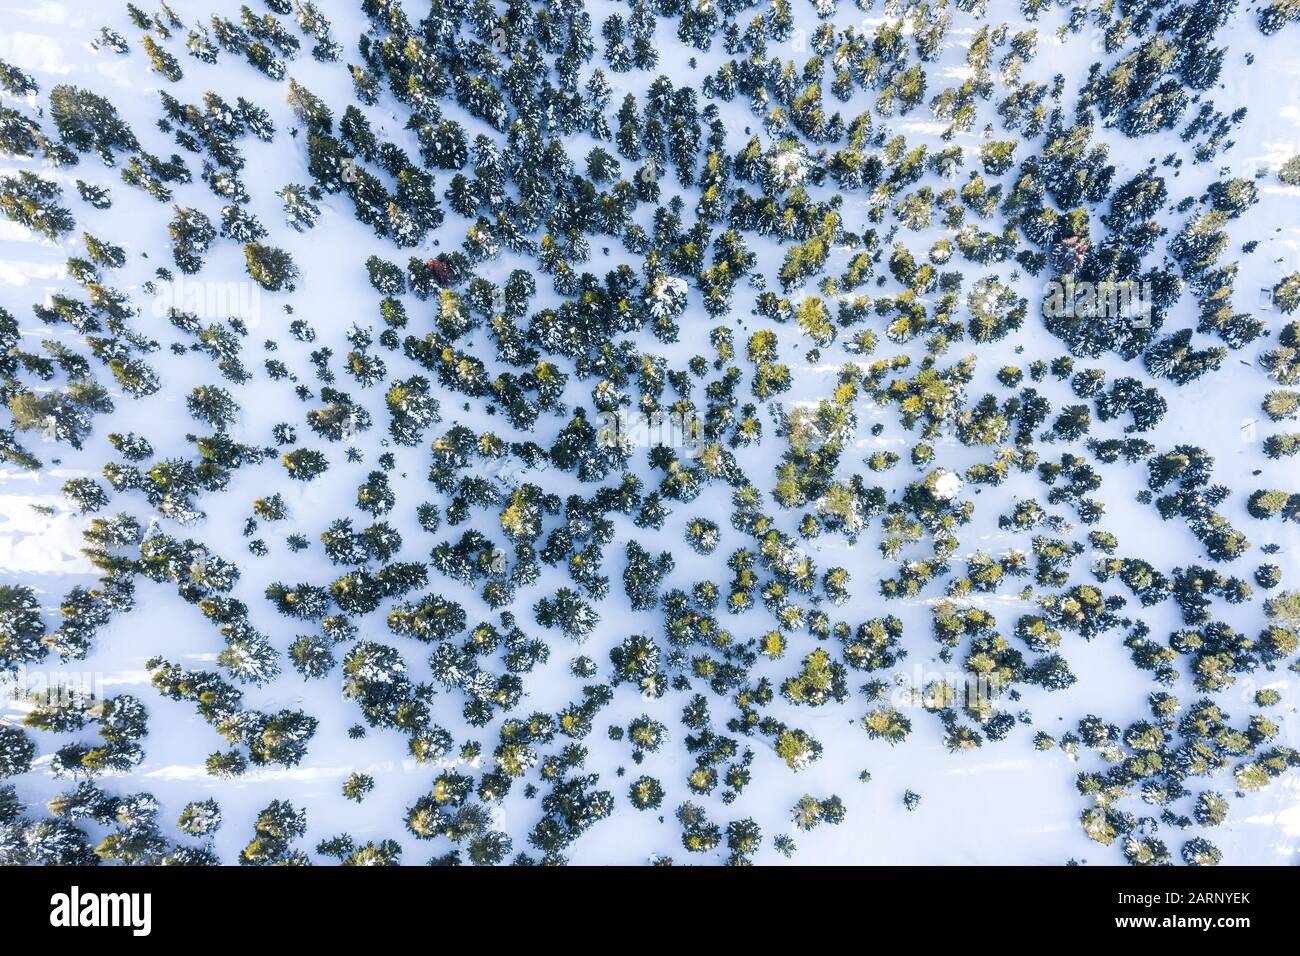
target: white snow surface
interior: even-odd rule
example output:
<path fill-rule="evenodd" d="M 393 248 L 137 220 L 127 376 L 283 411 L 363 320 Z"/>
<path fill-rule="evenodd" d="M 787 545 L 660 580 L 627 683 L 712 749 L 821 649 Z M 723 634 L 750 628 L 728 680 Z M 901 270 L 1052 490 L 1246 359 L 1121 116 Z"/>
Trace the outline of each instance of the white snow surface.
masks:
<path fill-rule="evenodd" d="M 352 323 L 382 328 L 363 264 L 371 252 L 393 261 L 438 250 L 398 250 L 356 221 L 346 196 L 325 197 L 318 226 L 300 235 L 285 227 L 277 190 L 289 182 L 308 184 L 304 139 L 284 101 L 286 89 L 226 52 L 213 67 L 185 55 L 181 30 L 169 44 L 186 74 L 174 85 L 151 71 L 122 5 L 39 3 L 0 8 L 0 57 L 36 76 L 41 104 L 58 82 L 81 84 L 111 99 L 148 150 L 166 158 L 177 148 L 157 127 L 160 88 L 191 104 L 209 89 L 268 109 L 278 127 L 274 143 L 240 139 L 252 210 L 303 269 L 293 294 L 263 293 L 243 350 L 253 381 L 234 389 L 201 353 L 175 357 L 165 347 L 176 335 L 139 288 L 158 266 L 172 266 L 166 227 L 172 208 L 125 184 L 92 154 L 75 167 L 41 172 L 60 182 L 79 228 L 57 244 L 0 223 L 0 301 L 20 320 L 30 348 L 54 333 L 33 317 L 29 304 L 66 286 L 63 262 L 79 251 L 82 228 L 125 247 L 129 261 L 108 280 L 135 297 L 139 327 L 165 344 L 150 361 L 163 377 L 163 391 L 139 402 L 114 392 L 117 412 L 100 419 L 84 451 L 33 443 L 48 467 L 37 475 L 6 466 L 0 473 L 0 582 L 34 585 L 51 622 L 64 592 L 95 577 L 80 552 L 82 524 L 59 494 L 62 483 L 113 458 L 108 431 L 146 434 L 160 456 L 186 447 L 186 394 L 199 383 L 231 387 L 243 409 L 231 437 L 264 447 L 281 420 L 310 438 L 289 382 L 271 382 L 260 369 L 267 337 L 301 380 L 317 387 L 306 353 L 327 344 L 341 358 Z M 780 863 L 770 837 L 792 832 L 803 864 L 1000 864 L 1121 863 L 1121 855 L 1084 837 L 1074 775 L 1101 765 L 1084 747 L 1077 762 L 1058 749 L 1035 751 L 1034 730 L 1058 736 L 1089 712 L 1122 726 L 1148 716 L 1149 675 L 1133 667 L 1118 628 L 1089 643 L 1067 633 L 1062 649 L 1079 681 L 1063 692 L 1026 687 L 1020 704 L 1034 722 L 972 752 L 947 753 L 938 720 L 916 709 L 910 739 L 896 747 L 867 739 L 861 728 L 863 673 L 850 671 L 850 702 L 809 710 L 774 700 L 771 711 L 812 733 L 826 748 L 822 759 L 792 774 L 758 736 L 753 783 L 733 805 L 689 793 L 684 780 L 694 764 L 682 745 L 681 691 L 649 703 L 626 683 L 595 720 L 587 766 L 617 798 L 614 818 L 594 825 L 569 851 L 575 864 L 637 863 L 664 852 L 684 862 L 720 862 L 725 848 L 687 860 L 671 810 L 685 799 L 699 802 L 716 822 L 752 815 L 766 836 L 755 862 Z M 254 815 L 275 797 L 307 809 L 305 848 L 345 830 L 360 842 L 392 837 L 413 865 L 448 847 L 415 839 L 401 824 L 405 809 L 428 790 L 438 768 L 415 763 L 397 731 L 372 730 L 361 741 L 347 738 L 360 712 L 340 695 L 338 669 L 323 681 L 304 681 L 281 656 L 283 674 L 266 688 L 245 687 L 245 707 L 301 707 L 320 721 L 304 761 L 293 769 L 252 769 L 236 781 L 211 778 L 202 762 L 224 743 L 188 703 L 166 700 L 150 687 L 144 662 L 157 654 L 189 668 L 214 667 L 221 636 L 171 588 L 138 578 L 137 608 L 102 630 L 86 660 L 29 668 L 90 674 L 110 693 L 134 693 L 150 711 L 146 759 L 130 773 L 102 781 L 112 793 L 152 792 L 168 827 L 188 801 L 215 797 L 225 818 L 213 845 L 231 863 L 251 837 Z M 347 465 L 338 444 L 325 448 L 331 470 L 308 484 L 288 481 L 276 461 L 237 470 L 227 491 L 199 499 L 208 519 L 167 533 L 197 539 L 244 571 L 235 593 L 280 652 L 312 625 L 277 616 L 261 593 L 270 581 L 326 583 L 337 575 L 315 541 L 330 521 L 351 511 L 356 486 L 372 468 L 387 418 L 381 388 L 363 390 L 341 373 L 337 384 L 372 411 L 366 461 Z M 1150 439 L 1160 451 L 1187 441 L 1215 455 L 1215 480 L 1234 490 L 1222 510 L 1256 547 L 1225 572 L 1247 577 L 1267 540 L 1280 544 L 1285 586 L 1295 586 L 1297 533 L 1247 517 L 1244 499 L 1256 487 L 1297 488 L 1293 465 L 1265 460 L 1259 444 L 1271 429 L 1258 409 L 1269 379 L 1252 360 L 1276 340 L 1269 337 L 1229 356 L 1222 371 L 1182 387 L 1160 382 L 1171 411 Z M 527 695 L 516 712 L 556 711 L 577 698 L 582 683 L 567 668 L 580 652 L 607 670 L 609 649 L 629 633 L 660 634 L 660 614 L 631 610 L 621 589 L 622 547 L 630 537 L 677 558 L 670 585 L 729 578 L 723 561 L 742 539 L 728 524 L 730 489 L 717 485 L 674 511 L 662 533 L 642 532 L 621 516 L 606 559 L 612 594 L 598 605 L 602 623 L 581 647 L 532 623 L 531 603 L 562 585 L 562 570 L 547 568 L 514 609 L 524 629 L 551 643 L 551 661 L 526 678 Z M 1232 149 L 1208 165 L 1164 169 L 1172 200 L 1201 193 L 1223 165 L 1239 176 L 1300 152 L 1300 66 L 1293 29 L 1264 38 L 1244 8 L 1218 36 L 1230 49 L 1215 104 L 1250 108 Z M 928 623 L 936 589 L 915 600 L 885 602 L 874 585 L 887 571 L 870 532 L 853 547 L 830 535 L 808 545 L 819 568 L 848 567 L 853 598 L 831 616 L 852 623 L 891 613 L 903 618 L 908 657 L 892 670 L 913 687 L 961 667 L 939 661 Z M 1295 864 L 1300 850 L 1300 780 L 1293 771 L 1232 803 L 1228 821 L 1208 833 L 1230 863 Z M 1260 249 L 1239 259 L 1238 308 L 1255 310 L 1254 292 L 1300 266 L 1300 189 L 1262 179 L 1262 201 L 1230 225 L 1229 261 L 1252 238 Z M 1101 464 L 1107 528 L 1119 536 L 1121 554 L 1145 558 L 1165 572 L 1205 557 L 1191 532 L 1133 500 L 1146 481 L 1144 467 Z M 967 395 L 995 391 L 998 367 L 1066 353 L 1034 314 L 1041 283 L 1023 275 L 1012 285 L 1032 303 L 1026 326 L 993 347 L 958 343 L 949 360 L 974 350 L 980 359 Z M 437 495 L 426 483 L 428 440 L 416 448 L 391 447 L 398 504 L 388 519 L 406 538 L 400 560 L 425 560 L 433 543 L 458 536 L 465 526 L 420 533 L 414 508 Z M 317 64 L 305 47 L 287 72 L 341 113 L 354 98 L 346 69 L 365 24 L 356 4 L 321 1 L 344 53 L 340 64 Z M 660 66 L 652 74 L 604 72 L 614 89 L 611 113 L 628 91 L 641 96 L 655 72 L 694 86 L 726 59 L 719 40 L 705 54 L 682 45 L 671 21 L 659 17 Z M 1053 34 L 1068 12 L 1052 7 L 1037 22 L 1041 47 L 1025 74 L 1044 82 L 1063 72 L 1069 98 L 1099 54 L 1087 29 L 1059 45 Z M 1029 544 L 998 529 L 996 518 L 1020 498 L 1043 496 L 1044 486 L 1030 473 L 979 494 L 958 556 Z M 1283 729 L 1277 744 L 1300 747 L 1295 674 L 1281 668 L 1248 676 L 1215 698 L 1239 721 L 1262 686 L 1278 688 L 1285 699 L 1268 713 Z M 890 480 L 904 472 L 914 435 L 899 425 L 895 410 L 858 402 L 858 448 L 845 455 L 843 475 L 876 449 L 904 456 Z M 812 366 L 795 326 L 778 329 L 796 381 L 785 402 L 814 401 L 829 395 L 844 355 L 837 342 Z M 1105 130 L 1117 184 L 1170 152 L 1187 150 L 1172 132 L 1130 141 Z M 604 729 L 648 711 L 669 726 L 669 744 L 638 767 Z M 640 342 L 679 369 L 692 354 L 708 354 L 709 319 L 693 289 L 680 343 Z M 272 554 L 253 558 L 240 529 L 254 499 L 275 491 L 286 496 L 291 520 L 259 528 Z M 790 824 L 790 808 L 803 793 L 841 796 L 848 810 L 844 823 L 801 834 Z M 956 11 L 944 56 L 928 67 L 932 94 L 961 77 L 974 21 Z M 61 738 L 40 733 L 42 764 L 12 782 L 34 809 L 68 787 L 44 766 Z M 500 719 L 478 731 L 462 723 L 459 693 L 436 696 L 433 715 L 458 741 L 482 740 L 487 767 Z M 439 388 L 444 424 L 510 433 L 503 418 Z M 429 646 L 389 635 L 381 611 L 361 621 L 362 637 L 396 644 L 416 679 L 427 679 Z M 497 818 L 521 851 L 541 809 L 515 785 Z M 196 280 L 246 280 L 240 247 L 218 239 Z M 707 559 L 682 547 L 682 528 L 696 514 L 722 524 L 723 544 Z M 780 446 L 766 417 L 764 443 L 737 456 L 755 482 L 768 489 Z M 669 793 L 660 812 L 637 812 L 626 799 L 627 783 L 644 772 L 659 778 Z M 419 155 L 389 95 L 366 111 L 377 132 Z M 996 595 L 972 597 L 997 613 L 1003 634 L 1029 609 L 1015 580 Z M 432 572 L 429 589 L 462 603 L 471 623 L 495 618 L 476 593 Z M 740 100 L 719 104 L 734 153 L 760 125 Z M 888 124 L 910 142 L 944 146 L 923 107 Z M 215 12 L 238 19 L 239 0 L 172 0 L 187 27 Z M 1171 601 L 1143 610 L 1131 599 L 1125 613 L 1141 615 L 1160 639 L 1182 626 Z M 817 642 L 796 633 L 783 660 L 755 665 L 778 685 Z M 818 24 L 809 4 L 795 0 L 796 38 L 768 52 L 801 62 L 809 53 L 795 45 Z M 175 187 L 174 204 L 220 212 L 188 153 L 194 183 Z M 129 57 L 93 51 L 87 43 L 104 23 L 121 31 L 133 45 Z M 1262 597 L 1215 614 L 1249 633 L 1263 626 Z M 740 283 L 732 312 L 738 345 L 762 324 L 748 312 L 753 293 Z M 114 206 L 100 212 L 77 200 L 75 178 L 110 186 Z M 353 770 L 373 775 L 377 787 L 360 806 L 342 798 L 339 786 Z M 1108 355 L 1078 364 L 1154 383 L 1139 365 Z M 951 438 L 939 443 L 940 463 L 959 472 L 980 457 Z M 602 274 L 623 252 L 615 241 L 596 236 L 587 270 Z M 532 262 L 507 253 L 478 270 L 495 282 Z M 468 223 L 445 206 L 440 249 L 455 249 Z M 762 610 L 721 623 L 746 639 L 769 627 Z M 599 24 L 625 4 L 589 0 L 599 52 L 583 73 L 602 62 Z M 984 21 L 1024 29 L 1014 4 L 994 0 Z M 833 22 L 876 24 L 882 16 L 841 1 Z M 785 248 L 757 241 L 758 271 L 774 276 Z M 540 483 L 560 495 L 591 489 L 552 468 Z M 287 324 L 296 316 L 310 321 L 320 336 L 310 347 L 291 339 Z M 413 333 L 424 334 L 432 306 L 407 296 Z M 398 353 L 382 352 L 392 377 L 420 371 Z M 486 128 L 448 100 L 439 105 L 473 134 Z M 862 228 L 866 201 L 848 196 L 845 226 Z M 1186 295 L 1166 327 L 1194 324 L 1194 302 Z M 312 538 L 312 549 L 293 555 L 282 540 L 291 529 Z M 117 495 L 109 509 L 149 513 L 139 495 Z M 925 354 L 920 340 L 901 347 L 883 343 L 875 355 Z M 544 445 L 563 420 L 543 417 L 533 438 Z M 979 147 L 985 113 L 955 144 Z M 1091 582 L 1087 552 L 1074 563 L 1071 583 Z M 587 403 L 589 385 L 573 378 L 565 401 Z M 1049 376 L 1042 387 L 1058 405 L 1069 391 Z M 596 142 L 583 134 L 566 144 L 578 159 Z M 851 118 L 866 105 L 832 100 L 826 106 Z M 1185 703 L 1198 697 L 1184 675 L 1174 690 Z M 533 309 L 556 297 L 542 276 Z M 904 236 L 915 251 L 943 234 Z M 9 700 L 0 718 L 18 721 L 24 708 Z M 907 788 L 923 796 L 913 813 L 901 801 Z M 849 255 L 835 252 L 827 273 L 841 271 Z M 1183 834 L 1161 828 L 1174 853 Z M 33 165 L 0 158 L 0 172 Z M 666 175 L 664 200 L 680 187 Z M 478 510 L 468 526 L 494 518 Z M 440 193 L 451 174 L 434 173 Z M 474 339 L 487 362 L 491 344 Z"/>

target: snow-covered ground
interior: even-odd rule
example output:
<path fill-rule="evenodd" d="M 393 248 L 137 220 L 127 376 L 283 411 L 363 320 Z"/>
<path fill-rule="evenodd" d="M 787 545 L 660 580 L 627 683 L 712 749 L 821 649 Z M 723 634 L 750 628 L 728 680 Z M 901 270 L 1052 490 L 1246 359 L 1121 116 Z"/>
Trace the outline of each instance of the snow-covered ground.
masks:
<path fill-rule="evenodd" d="M 149 151 L 166 158 L 177 147 L 157 126 L 160 88 L 190 104 L 211 88 L 231 102 L 242 95 L 270 113 L 278 130 L 273 143 L 241 138 L 251 210 L 302 268 L 293 294 L 251 289 L 238 243 L 216 241 L 196 282 L 237 281 L 254 292 L 243 350 L 252 381 L 231 387 L 202 353 L 172 354 L 166 345 L 181 339 L 141 286 L 171 260 L 165 226 L 172 212 L 87 154 L 76 167 L 41 170 L 62 185 L 78 230 L 57 243 L 0 222 L 0 302 L 19 319 L 29 350 L 50 336 L 80 337 L 40 323 L 29 306 L 70 285 L 63 265 L 86 231 L 124 246 L 129 260 L 110 277 L 141 309 L 135 328 L 165 345 L 150 357 L 164 384 L 159 393 L 137 402 L 113 389 L 117 411 L 99 420 L 84 450 L 33 441 L 44 470 L 0 467 L 0 583 L 32 585 L 51 623 L 67 590 L 96 581 L 79 533 L 84 525 L 59 492 L 69 477 L 92 476 L 113 457 L 108 431 L 146 433 L 160 457 L 190 451 L 185 398 L 196 384 L 229 386 L 242 407 L 230 437 L 262 447 L 282 420 L 310 439 L 291 385 L 263 374 L 264 339 L 302 381 L 318 389 L 307 353 L 326 345 L 341 359 L 351 325 L 382 327 L 363 263 L 371 252 L 397 262 L 458 247 L 468 221 L 452 212 L 421 250 L 398 250 L 357 221 L 345 196 L 326 196 L 319 225 L 299 235 L 286 227 L 276 191 L 289 182 L 308 184 L 305 141 L 285 101 L 285 88 L 226 53 L 212 66 L 184 55 L 182 30 L 167 44 L 186 72 L 173 84 L 152 71 L 121 5 L 11 2 L 0 8 L 0 59 L 29 72 L 42 85 L 35 106 L 60 82 L 86 86 L 110 99 Z M 1103 767 L 1092 751 L 1035 750 L 1035 730 L 1058 737 L 1088 713 L 1122 726 L 1149 716 L 1150 675 L 1133 667 L 1119 628 L 1089 643 L 1066 633 L 1062 650 L 1079 680 L 1060 692 L 1026 686 L 1012 710 L 1033 716 L 1004 739 L 961 754 L 947 752 L 938 719 L 914 707 L 912 736 L 897 746 L 868 739 L 861 726 L 863 673 L 849 671 L 849 702 L 809 710 L 775 698 L 770 712 L 813 734 L 826 748 L 820 761 L 791 773 L 761 737 L 739 739 L 756 750 L 752 783 L 733 804 L 689 793 L 680 711 L 693 692 L 672 691 L 651 702 L 624 684 L 595 718 L 586 765 L 615 796 L 617 809 L 569 848 L 574 864 L 638 863 L 665 852 L 684 862 L 719 862 L 726 848 L 695 856 L 682 852 L 673 808 L 688 799 L 705 806 L 714 822 L 752 816 L 767 838 L 755 862 L 781 863 L 770 837 L 793 832 L 798 863 L 851 864 L 1116 864 L 1123 857 L 1085 837 L 1075 775 Z M 289 482 L 275 460 L 236 471 L 227 489 L 199 500 L 207 519 L 167 533 L 194 538 L 244 571 L 234 592 L 281 655 L 282 675 L 264 687 L 243 686 L 245 707 L 303 709 L 320 722 L 305 759 L 293 768 L 254 768 L 234 780 L 208 776 L 203 760 L 225 744 L 188 702 L 167 700 L 150 686 L 145 662 L 158 655 L 185 667 L 215 669 L 221 636 L 173 587 L 138 578 L 136 610 L 113 618 L 84 660 L 31 665 L 19 676 L 32 681 L 82 673 L 105 694 L 133 693 L 150 711 L 143 763 L 100 784 L 116 795 L 146 790 L 158 797 L 165 829 L 188 802 L 214 797 L 225 815 L 213 847 L 226 863 L 238 858 L 260 808 L 281 797 L 308 811 L 303 850 L 345 830 L 358 841 L 396 839 L 408 864 L 447 850 L 446 841 L 421 842 L 402 826 L 406 808 L 428 791 L 437 768 L 414 762 L 400 732 L 380 729 L 350 740 L 359 708 L 341 697 L 338 674 L 307 682 L 289 667 L 286 648 L 312 625 L 278 616 L 262 594 L 270 581 L 327 583 L 338 574 L 315 541 L 332 519 L 352 512 L 356 489 L 383 450 L 393 453 L 397 505 L 387 519 L 406 539 L 398 560 L 426 561 L 430 547 L 471 527 L 497 531 L 490 510 L 431 536 L 418 530 L 416 506 L 440 497 L 426 481 L 429 438 L 456 423 L 548 444 L 565 419 L 544 415 L 532 436 L 517 436 L 485 404 L 439 389 L 443 420 L 417 448 L 379 447 L 387 420 L 382 387 L 363 390 L 340 371 L 338 385 L 369 409 L 376 426 L 355 440 L 365 460 L 350 465 L 332 444 L 329 471 L 310 483 Z M 730 579 L 725 557 L 746 542 L 729 525 L 731 489 L 718 483 L 673 512 L 661 533 L 642 531 L 618 514 L 605 565 L 612 591 L 597 606 L 602 622 L 581 647 L 532 623 L 532 603 L 565 583 L 563 570 L 548 567 L 512 608 L 526 630 L 549 640 L 551 660 L 528 676 L 518 713 L 557 712 L 580 695 L 569 663 L 583 653 L 607 672 L 610 649 L 630 633 L 660 634 L 661 612 L 632 611 L 622 588 L 622 548 L 629 539 L 675 554 L 671 586 Z M 1257 487 L 1299 488 L 1293 463 L 1264 459 L 1260 442 L 1274 430 L 1258 407 L 1271 383 L 1255 358 L 1276 344 L 1275 335 L 1229 355 L 1222 370 L 1181 387 L 1160 382 L 1171 410 L 1150 439 L 1161 452 L 1180 443 L 1200 444 L 1215 457 L 1214 480 L 1235 492 L 1220 508 L 1256 545 L 1279 543 L 1284 588 L 1296 586 L 1300 537 L 1293 524 L 1256 522 L 1245 514 L 1245 498 Z M 1226 171 L 1244 177 L 1300 153 L 1300 68 L 1295 27 L 1265 38 L 1244 6 L 1218 35 L 1228 58 L 1212 97 L 1220 109 L 1249 107 L 1231 149 L 1209 164 L 1164 168 L 1172 202 L 1200 194 Z M 852 572 L 852 598 L 831 617 L 853 623 L 893 613 L 903 619 L 908 657 L 882 676 L 917 687 L 961 668 L 939 660 L 929 618 L 941 587 L 902 602 L 881 599 L 875 581 L 894 572 L 881 560 L 874 528 L 853 545 L 825 534 L 805 546 L 820 569 L 840 565 Z M 1300 189 L 1260 179 L 1261 201 L 1228 226 L 1238 308 L 1283 324 L 1276 310 L 1261 310 L 1257 293 L 1300 267 Z M 1228 863 L 1294 864 L 1300 851 L 1300 777 L 1293 771 L 1232 802 L 1227 821 L 1209 833 Z M 1136 501 L 1147 469 L 1122 462 L 1101 466 L 1105 520 L 1125 556 L 1144 558 L 1165 572 L 1205 557 L 1190 530 Z M 974 350 L 980 359 L 967 396 L 999 391 L 997 369 L 1066 353 L 1035 313 L 1045 279 L 963 264 L 968 280 L 996 272 L 1031 303 L 1025 327 L 994 346 L 955 342 L 944 363 Z M 340 113 L 354 98 L 347 70 L 366 22 L 355 3 L 320 3 L 345 51 L 339 63 L 316 63 L 303 48 L 288 73 Z M 1056 40 L 1069 11 L 1053 6 L 1038 19 L 1039 49 L 1024 75 L 1046 83 L 1061 72 L 1069 98 L 1102 53 L 1090 27 Z M 655 73 L 694 87 L 728 58 L 718 42 L 706 53 L 682 45 L 670 19 L 659 18 L 657 71 L 611 73 L 611 115 L 629 91 L 640 98 Z M 996 520 L 1018 499 L 1046 494 L 1033 472 L 967 495 L 976 505 L 953 565 L 972 552 L 1027 548 L 1028 536 L 1000 531 Z M 896 409 L 858 401 L 855 441 L 839 470 L 851 474 L 873 450 L 895 450 L 904 460 L 876 480 L 896 486 L 917 475 L 906 459 L 918 436 L 900 425 Z M 1245 675 L 1215 698 L 1239 724 L 1262 687 L 1283 693 L 1268 715 L 1282 728 L 1276 744 L 1300 748 L 1296 673 L 1282 668 Z M 931 94 L 964 78 L 966 45 L 983 22 L 1026 29 L 1014 4 L 994 0 L 980 22 L 957 10 L 940 59 L 926 65 Z M 847 354 L 839 341 L 810 363 L 796 326 L 777 328 L 795 381 L 785 403 L 825 399 Z M 1132 140 L 1105 130 L 1117 184 L 1186 146 L 1174 131 Z M 694 354 L 711 355 L 708 318 L 694 289 L 679 342 L 667 346 L 640 332 L 637 344 L 679 369 Z M 669 744 L 638 766 L 605 729 L 646 712 L 669 725 Z M 434 716 L 457 740 L 484 743 L 479 770 L 490 768 L 501 717 L 476 730 L 461 719 L 462 695 L 453 690 L 434 697 Z M 31 771 L 9 781 L 35 812 L 71 784 L 47 772 L 59 735 L 39 734 L 42 757 Z M 289 521 L 260 527 L 271 554 L 255 558 L 241 532 L 253 500 L 277 491 L 288 501 Z M 848 810 L 842 824 L 794 833 L 789 808 L 804 794 L 840 796 Z M 522 852 L 540 809 L 516 784 L 493 819 Z M 736 454 L 746 473 L 766 492 L 783 446 L 764 411 L 764 441 Z M 398 645 L 415 678 L 427 679 L 428 645 L 390 635 L 380 611 L 360 621 L 361 637 Z M 387 95 L 366 111 L 377 134 L 419 155 L 401 108 Z M 1026 579 L 1009 579 L 999 593 L 970 598 L 996 613 L 1005 634 L 1034 604 L 1017 596 Z M 885 122 L 914 145 L 944 148 L 941 125 L 923 108 Z M 759 659 L 750 676 L 780 684 L 817 641 L 796 631 L 782 660 Z M 723 528 L 723 545 L 706 558 L 682 546 L 683 527 L 694 515 L 712 516 Z M 742 98 L 719 105 L 732 155 L 762 126 Z M 767 52 L 802 64 L 817 18 L 809 3 L 795 0 L 796 35 Z M 475 591 L 433 573 L 428 590 L 461 603 L 471 624 L 494 616 Z M 643 773 L 657 777 L 669 792 L 659 812 L 638 812 L 626 800 L 627 782 Z M 1183 625 L 1171 600 L 1143 609 L 1131 598 L 1126 613 L 1142 618 L 1160 640 Z M 740 283 L 729 316 L 739 346 L 767 321 L 749 313 L 755 292 Z M 239 0 L 173 0 L 187 28 L 215 13 L 238 18 Z M 935 442 L 939 465 L 959 471 L 989 455 L 946 436 Z M 586 270 L 599 274 L 632 257 L 611 237 L 594 236 Z M 1262 591 L 1250 601 L 1215 613 L 1248 634 L 1263 627 Z M 192 157 L 193 183 L 175 186 L 174 204 L 218 211 Z M 1139 364 L 1108 355 L 1076 364 L 1156 384 Z M 75 200 L 77 178 L 111 187 L 114 206 L 101 212 Z M 93 51 L 88 43 L 105 23 L 132 41 L 130 56 Z M 829 23 L 874 27 L 886 14 L 842 1 Z M 358 806 L 339 795 L 344 778 L 357 770 L 374 776 L 376 789 Z M 744 618 L 719 617 L 741 640 L 772 627 L 761 606 Z M 572 476 L 551 468 L 535 480 L 555 494 L 592 493 Z M 507 253 L 477 270 L 497 283 L 534 261 Z M 758 271 L 774 279 L 787 246 L 754 241 Z M 848 194 L 842 210 L 848 230 L 865 228 L 866 198 Z M 603 20 L 626 4 L 588 0 L 598 51 Z M 406 295 L 414 333 L 424 335 L 433 306 Z M 900 237 L 920 252 L 947 233 L 939 225 Z M 987 102 L 973 130 L 951 141 L 973 151 L 993 111 Z M 139 494 L 117 496 L 108 511 L 127 509 L 147 520 L 150 509 Z M 897 347 L 883 340 L 874 357 L 926 354 L 921 339 Z M 308 346 L 287 333 L 292 318 L 308 319 L 319 338 Z M 1039 387 L 1057 406 L 1071 399 L 1067 385 L 1048 376 Z M 391 378 L 420 371 L 398 352 L 384 352 Z M 1195 301 L 1186 295 L 1167 325 L 1195 325 Z M 597 142 L 583 133 L 564 144 L 578 163 Z M 696 195 L 665 176 L 663 198 L 682 192 L 689 222 Z M 472 131 L 487 129 L 448 100 L 442 110 Z M 851 120 L 871 97 L 840 105 L 827 93 L 827 106 Z M 560 300 L 541 274 L 532 310 Z M 313 540 L 311 549 L 292 554 L 282 539 L 293 530 Z M 589 385 L 574 378 L 564 400 L 589 405 Z M 492 342 L 479 330 L 470 348 L 492 367 Z M 1071 583 L 1091 582 L 1087 551 L 1073 565 Z M 1244 577 L 1263 559 L 1255 549 L 1228 572 Z M 639 453 L 632 466 L 651 488 L 658 478 Z M 726 698 L 710 696 L 716 726 L 730 715 Z M 20 721 L 24 705 L 6 700 L 0 720 Z M 1174 691 L 1186 703 L 1197 697 L 1184 674 Z M 842 272 L 850 253 L 836 250 L 826 274 Z M 1187 216 L 1167 211 L 1161 223 L 1176 232 Z M 0 173 L 40 164 L 0 158 Z M 1163 826 L 1158 834 L 1175 850 L 1182 834 Z M 907 789 L 923 797 L 912 812 L 901 801 Z M 636 218 L 648 227 L 653 206 L 643 203 Z M 1260 243 L 1253 255 L 1237 255 L 1249 239 Z M 829 178 L 812 198 L 835 194 Z M 1044 459 L 1064 446 L 1041 445 Z"/>

